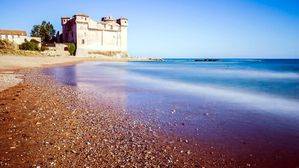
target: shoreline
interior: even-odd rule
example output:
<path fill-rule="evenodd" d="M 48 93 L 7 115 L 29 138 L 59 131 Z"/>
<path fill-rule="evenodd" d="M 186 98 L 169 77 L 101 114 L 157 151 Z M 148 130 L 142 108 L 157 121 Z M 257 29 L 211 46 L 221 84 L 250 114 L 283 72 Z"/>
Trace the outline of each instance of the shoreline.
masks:
<path fill-rule="evenodd" d="M 134 166 L 142 167 L 152 165 L 167 167 L 180 167 L 184 166 L 193 167 L 207 165 L 219 166 L 225 163 L 214 163 L 214 158 L 209 154 L 203 155 L 201 159 L 198 158 L 199 154 L 194 148 L 200 148 L 194 144 L 181 138 L 165 134 L 153 125 L 139 122 L 120 108 L 111 106 L 111 103 L 98 102 L 93 102 L 93 98 L 71 87 L 56 83 L 51 77 L 44 75 L 37 69 L 34 70 L 24 70 L 17 72 L 23 75 L 23 82 L 0 93 L 0 117 L 2 121 L 0 132 L 0 165 L 3 166 L 13 167 L 17 165 L 21 165 L 30 167 L 67 166 L 117 166 L 124 165 L 129 167 Z"/>
<path fill-rule="evenodd" d="M 11 79 L 13 84 L 7 86 L 8 80 L 1 80 L 0 85 L 5 87 L 0 92 L 0 118 L 2 121 L 0 132 L 0 166 L 9 167 L 13 167 L 20 165 L 29 167 L 70 166 L 116 166 L 125 165 L 130 167 L 135 166 L 143 167 L 151 165 L 166 167 L 181 166 L 196 167 L 203 165 L 215 165 L 212 158 L 204 160 L 197 158 L 197 152 L 192 150 L 193 145 L 182 139 L 164 134 L 157 128 L 153 125 L 140 123 L 121 109 L 111 106 L 111 102 L 102 103 L 104 102 L 92 103 L 90 95 L 79 96 L 81 93 L 70 86 L 63 85 L 56 82 L 50 77 L 42 73 L 40 69 L 49 67 L 70 65 L 86 61 L 98 61 L 98 59 L 84 59 L 80 58 L 73 61 L 65 60 L 45 65 L 43 60 L 29 65 L 21 61 L 28 58 L 6 56 L 6 59 L 13 58 L 8 65 L 0 68 L 0 74 L 6 78 L 10 75 L 14 75 Z M 0 66 L 6 60 L 1 57 Z M 208 155 L 202 158 L 212 157 Z"/>
<path fill-rule="evenodd" d="M 5 55 L 7 56 L 0 56 L 0 92 L 14 86 L 18 85 L 23 80 L 19 78 L 23 75 L 16 75 L 16 72 L 24 69 L 41 68 L 51 67 L 58 66 L 63 66 L 70 65 L 78 63 L 85 61 L 81 58 L 63 57 L 58 58 L 54 57 L 26 56 L 11 56 Z"/>
<path fill-rule="evenodd" d="M 22 81 L 15 75 L 7 75 L 7 72 L 12 72 L 12 74 L 17 71 L 24 69 L 41 68 L 46 68 L 58 66 L 65 66 L 72 65 L 85 62 L 96 61 L 118 62 L 141 61 L 146 61 L 149 59 L 129 58 L 122 58 L 100 57 L 87 57 L 65 56 L 56 57 L 40 56 L 22 56 L 4 55 L 0 55 L 0 92 L 16 85 Z M 17 77 L 12 77 L 15 76 Z"/>
<path fill-rule="evenodd" d="M 146 58 L 117 58 L 105 56 L 99 57 L 90 57 L 68 56 L 60 56 L 56 57 L 42 56 L 24 56 L 4 55 L 0 55 L 0 71 L 17 70 L 27 68 L 50 67 L 54 66 L 69 65 L 83 62 L 96 61 L 111 62 L 115 62 L 146 61 L 151 61 L 150 59 Z"/>

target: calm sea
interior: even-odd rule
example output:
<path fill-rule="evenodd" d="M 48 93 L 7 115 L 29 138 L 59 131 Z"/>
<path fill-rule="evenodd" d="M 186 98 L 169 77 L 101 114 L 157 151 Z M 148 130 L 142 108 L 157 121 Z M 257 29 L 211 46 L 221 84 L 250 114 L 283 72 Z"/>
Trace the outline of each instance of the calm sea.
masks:
<path fill-rule="evenodd" d="M 91 85 L 105 87 L 108 89 L 117 90 L 119 88 L 128 90 L 127 94 L 130 96 L 130 90 L 148 90 L 159 91 L 188 96 L 208 99 L 237 104 L 241 106 L 255 110 L 260 110 L 278 113 L 287 113 L 291 115 L 297 115 L 299 107 L 299 59 L 221 59 L 215 62 L 197 62 L 192 59 L 165 59 L 165 62 L 140 62 L 118 63 L 105 63 L 99 62 L 79 64 L 78 65 L 52 69 L 58 80 L 66 84 L 79 86 L 82 85 Z"/>

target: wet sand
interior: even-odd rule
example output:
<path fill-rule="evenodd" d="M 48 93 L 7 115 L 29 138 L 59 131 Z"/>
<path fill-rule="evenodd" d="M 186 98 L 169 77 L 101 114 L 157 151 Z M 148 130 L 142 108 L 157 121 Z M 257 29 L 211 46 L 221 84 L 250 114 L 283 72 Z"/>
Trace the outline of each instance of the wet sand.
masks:
<path fill-rule="evenodd" d="M 131 167 L 135 166 L 140 167 L 184 167 L 200 167 L 204 166 L 211 167 L 217 167 L 221 165 L 225 165 L 228 163 L 217 161 L 222 157 L 212 157 L 213 153 L 200 156 L 196 150 L 196 146 L 188 140 L 165 134 L 159 128 L 155 128 L 155 126 L 142 124 L 125 112 L 116 107 L 108 106 L 104 103 L 92 103 L 92 99 L 88 100 L 88 95 L 81 93 L 74 88 L 57 84 L 49 77 L 42 74 L 37 70 L 32 71 L 26 71 L 18 72 L 24 75 L 24 81 L 20 84 L 9 89 L 5 90 L 0 93 L 0 117 L 1 121 L 0 138 L 0 167 L 7 167 L 48 167 L 52 166 L 63 167 L 114 167 L 118 166 L 125 167 Z"/>
<path fill-rule="evenodd" d="M 18 84 L 23 80 L 19 78 L 18 79 L 19 75 L 14 74 L 13 71 L 2 71 L 4 72 L 0 72 L 0 92 L 6 89 L 14 86 Z"/>
<path fill-rule="evenodd" d="M 275 151 L 270 155 L 264 156 L 262 151 L 257 155 L 238 155 L 238 151 L 232 152 L 218 146 L 214 146 L 193 137 L 168 132 L 162 127 L 150 122 L 141 122 L 138 117 L 130 113 L 110 100 L 97 101 L 99 97 L 95 98 L 71 86 L 58 83 L 49 76 L 44 74 L 40 68 L 32 70 L 19 70 L 15 72 L 23 80 L 20 84 L 0 92 L 0 118 L 1 122 L 0 135 L 0 167 L 124 167 L 246 167 L 297 167 L 296 157 L 280 151 L 280 155 Z M 185 123 L 180 123 L 180 127 L 185 127 Z M 252 141 L 250 149 L 256 145 Z"/>

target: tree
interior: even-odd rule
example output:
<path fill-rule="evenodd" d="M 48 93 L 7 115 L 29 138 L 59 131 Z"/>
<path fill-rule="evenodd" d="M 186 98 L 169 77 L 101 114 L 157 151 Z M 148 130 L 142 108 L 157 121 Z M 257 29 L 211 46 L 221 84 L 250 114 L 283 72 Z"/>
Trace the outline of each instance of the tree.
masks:
<path fill-rule="evenodd" d="M 25 39 L 25 42 L 20 45 L 19 47 L 22 51 L 23 50 L 38 51 L 39 50 L 38 43 L 37 44 L 34 40 L 28 41 Z"/>
<path fill-rule="evenodd" d="M 34 37 L 40 37 L 43 43 L 44 42 L 49 42 L 51 41 L 53 36 L 55 35 L 55 31 L 54 27 L 50 22 L 42 21 L 43 22 L 39 25 L 34 25 L 31 31 L 31 36 Z"/>

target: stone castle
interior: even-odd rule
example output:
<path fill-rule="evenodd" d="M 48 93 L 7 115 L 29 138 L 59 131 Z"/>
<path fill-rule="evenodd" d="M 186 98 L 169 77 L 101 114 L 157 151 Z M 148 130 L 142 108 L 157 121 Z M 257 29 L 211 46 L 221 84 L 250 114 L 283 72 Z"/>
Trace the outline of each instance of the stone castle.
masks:
<path fill-rule="evenodd" d="M 59 34 L 58 41 L 62 43 L 74 43 L 76 46 L 76 55 L 82 56 L 99 55 L 97 54 L 104 55 L 108 53 L 121 56 L 127 55 L 127 36 L 128 19 L 124 18 L 115 19 L 111 17 L 104 17 L 99 21 L 94 21 L 88 16 L 84 14 L 75 14 L 72 18 L 68 17 L 61 17 L 62 30 L 62 34 Z"/>

